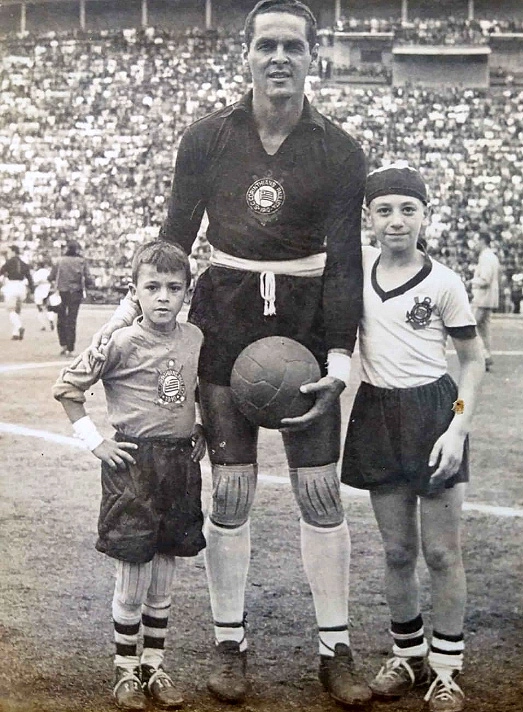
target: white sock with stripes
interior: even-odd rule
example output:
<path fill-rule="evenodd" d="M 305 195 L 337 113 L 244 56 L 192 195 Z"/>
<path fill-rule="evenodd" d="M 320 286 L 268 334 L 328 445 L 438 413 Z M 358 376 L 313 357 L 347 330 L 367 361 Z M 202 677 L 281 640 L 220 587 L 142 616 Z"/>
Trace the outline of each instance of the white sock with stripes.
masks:
<path fill-rule="evenodd" d="M 245 588 L 250 559 L 250 536 L 249 521 L 239 527 L 229 528 L 218 526 L 207 518 L 204 529 L 207 546 L 204 552 L 211 605 L 215 626 L 214 630 L 217 643 L 227 640 L 238 641 L 241 651 L 247 647 L 243 622 L 244 616 L 244 602 Z"/>
<path fill-rule="evenodd" d="M 141 657 L 141 663 L 157 668 L 162 664 L 164 656 L 165 642 L 171 605 L 171 593 L 175 570 L 175 557 L 162 554 L 156 554 L 152 562 L 152 578 L 145 602 L 142 607 L 143 645 L 143 651 Z"/>
<path fill-rule="evenodd" d="M 350 559 L 350 539 L 348 526 L 345 520 L 338 526 L 326 528 L 315 527 L 301 520 L 301 548 L 303 564 L 313 597 L 319 631 L 319 654 L 333 657 L 335 645 L 340 642 L 350 646 L 348 628 L 349 567 Z"/>
<path fill-rule="evenodd" d="M 114 627 L 114 637 L 116 648 L 116 654 L 114 660 L 115 666 L 122 667 L 130 671 L 134 670 L 140 662 L 137 656 L 137 647 L 140 628 L 142 604 L 145 600 L 151 580 L 152 566 L 151 562 L 144 564 L 133 564 L 121 561 L 116 561 L 116 578 L 112 606 L 112 612 Z"/>
<path fill-rule="evenodd" d="M 458 672 L 462 671 L 464 654 L 464 641 L 463 634 L 453 635 L 446 635 L 434 631 L 432 638 L 428 659 L 430 667 L 438 674 L 438 671 L 447 672 L 451 670 Z"/>

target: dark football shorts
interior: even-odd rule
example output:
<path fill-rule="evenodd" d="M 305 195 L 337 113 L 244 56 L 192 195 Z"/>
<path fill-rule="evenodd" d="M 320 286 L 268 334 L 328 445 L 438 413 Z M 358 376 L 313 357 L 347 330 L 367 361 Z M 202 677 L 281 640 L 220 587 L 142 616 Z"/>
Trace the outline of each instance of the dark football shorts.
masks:
<path fill-rule="evenodd" d="M 451 376 L 447 374 L 432 383 L 414 388 L 392 389 L 379 388 L 364 382 L 360 384 L 351 413 L 342 462 L 341 482 L 357 488 L 379 491 L 403 482 L 409 484 L 417 495 L 426 495 L 430 478 L 438 466 L 430 468 L 428 464 L 429 456 L 436 441 L 447 429 L 454 416 L 452 407 L 457 397 L 457 387 Z M 468 436 L 464 445 L 463 459 L 459 471 L 445 483 L 447 489 L 459 482 L 467 482 L 469 478 Z"/>
<path fill-rule="evenodd" d="M 131 453 L 137 464 L 114 470 L 102 462 L 102 498 L 99 517 L 97 549 L 114 558 L 132 563 L 145 563 L 153 558 L 156 553 L 185 557 L 194 556 L 206 546 L 202 531 L 203 517 L 201 506 L 201 472 L 199 463 L 191 461 L 192 443 L 190 439 L 131 438 L 116 432 L 115 441 L 135 442 L 139 448 Z"/>
<path fill-rule="evenodd" d="M 322 305 L 323 297 L 323 277 L 300 277 L 276 274 L 276 315 L 264 316 L 264 302 L 260 292 L 260 273 L 215 266 L 211 266 L 199 277 L 192 300 L 188 319 L 202 330 L 204 337 L 199 363 L 199 377 L 208 382 L 225 386 L 230 386 L 230 377 L 235 360 L 244 348 L 258 339 L 270 336 L 283 336 L 294 339 L 308 348 L 315 356 L 325 376 L 327 351 L 325 345 Z"/>

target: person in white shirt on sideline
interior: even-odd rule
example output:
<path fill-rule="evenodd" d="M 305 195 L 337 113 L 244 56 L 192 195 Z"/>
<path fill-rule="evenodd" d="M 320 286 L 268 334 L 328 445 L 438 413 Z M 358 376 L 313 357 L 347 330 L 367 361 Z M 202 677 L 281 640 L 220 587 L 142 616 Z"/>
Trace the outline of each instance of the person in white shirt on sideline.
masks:
<path fill-rule="evenodd" d="M 490 372 L 493 362 L 491 348 L 491 315 L 493 310 L 499 307 L 499 288 L 500 266 L 498 258 L 490 246 L 491 242 L 490 235 L 481 233 L 478 244 L 479 254 L 478 262 L 475 268 L 473 278 L 470 283 L 472 288 L 472 304 L 477 325 L 477 331 L 482 343 L 485 362 L 485 370 Z"/>
<path fill-rule="evenodd" d="M 51 331 L 55 330 L 57 319 L 57 312 L 49 308 L 48 298 L 51 291 L 51 283 L 49 279 L 51 272 L 51 268 L 48 264 L 47 260 L 43 258 L 39 260 L 37 269 L 33 275 L 33 281 L 35 286 L 34 295 L 34 302 L 37 308 L 39 322 L 41 326 L 41 331 L 46 331 L 48 326 Z"/>

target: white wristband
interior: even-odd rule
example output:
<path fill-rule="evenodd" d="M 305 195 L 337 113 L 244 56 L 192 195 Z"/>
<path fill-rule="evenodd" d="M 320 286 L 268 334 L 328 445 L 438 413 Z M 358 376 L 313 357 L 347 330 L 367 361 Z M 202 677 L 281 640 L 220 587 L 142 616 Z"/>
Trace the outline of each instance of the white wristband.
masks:
<path fill-rule="evenodd" d="M 327 360 L 327 375 L 338 379 L 344 382 L 346 386 L 348 385 L 351 367 L 351 357 L 346 354 L 332 351 L 328 353 Z"/>
<path fill-rule="evenodd" d="M 73 429 L 77 437 L 82 440 L 89 450 L 93 451 L 95 449 L 102 443 L 104 439 L 98 431 L 95 425 L 89 416 L 84 416 L 72 424 L 73 425 Z"/>

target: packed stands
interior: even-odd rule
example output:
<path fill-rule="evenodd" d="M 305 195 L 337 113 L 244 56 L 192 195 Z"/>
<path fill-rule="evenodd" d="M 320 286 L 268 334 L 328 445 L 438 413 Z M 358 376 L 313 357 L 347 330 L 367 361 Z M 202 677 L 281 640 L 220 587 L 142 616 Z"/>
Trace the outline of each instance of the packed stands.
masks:
<path fill-rule="evenodd" d="M 124 288 L 130 257 L 137 241 L 156 236 L 165 214 L 177 143 L 185 127 L 197 118 L 239 98 L 247 86 L 238 38 L 193 33 L 180 35 L 150 29 L 102 32 L 88 39 L 79 35 L 13 38 L 0 44 L 0 247 L 17 242 L 30 261 L 43 252 L 55 257 L 66 238 L 75 237 L 84 245 L 101 290 Z M 511 87 L 495 93 L 454 90 L 393 89 L 386 86 L 367 88 L 331 85 L 313 76 L 307 93 L 317 106 L 363 142 L 371 167 L 399 157 L 419 166 L 432 189 L 433 212 L 427 234 L 430 251 L 467 277 L 470 272 L 475 242 L 482 230 L 490 234 L 508 277 L 523 270 L 523 92 Z M 198 270 L 204 269 L 209 249 L 202 237 L 197 250 Z"/>
<path fill-rule="evenodd" d="M 523 20 L 497 20 L 481 19 L 473 20 L 451 17 L 443 18 L 417 18 L 407 21 L 403 21 L 399 19 L 369 18 L 364 20 L 357 18 L 340 18 L 332 29 L 339 32 L 366 32 L 375 33 L 392 32 L 394 36 L 394 41 L 408 44 L 439 44 L 443 45 L 468 44 L 487 44 L 491 35 L 523 32 Z"/>

